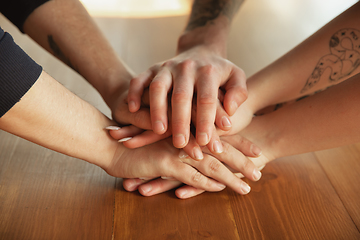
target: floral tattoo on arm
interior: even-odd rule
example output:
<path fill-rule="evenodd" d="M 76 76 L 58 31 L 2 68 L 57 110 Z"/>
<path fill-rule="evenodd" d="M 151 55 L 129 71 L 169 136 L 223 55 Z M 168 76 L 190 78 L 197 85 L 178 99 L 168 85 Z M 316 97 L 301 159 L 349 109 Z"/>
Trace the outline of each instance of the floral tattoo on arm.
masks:
<path fill-rule="evenodd" d="M 360 31 L 356 29 L 346 28 L 347 29 L 342 29 L 335 33 L 331 38 L 329 43 L 330 53 L 322 57 L 317 64 L 311 75 L 307 80 L 306 84 L 301 91 L 301 93 L 304 93 L 310 89 L 320 81 L 322 77 L 328 78 L 328 80 L 331 85 L 336 84 L 340 80 L 350 75 L 357 69 L 360 64 Z M 325 76 L 324 74 L 326 69 L 330 69 L 330 75 Z"/>
<path fill-rule="evenodd" d="M 217 18 L 221 15 L 226 16 L 230 20 L 231 20 L 239 8 L 243 1 L 244 0 L 194 0 L 190 17 L 189 22 L 185 30 L 192 30 L 198 27 L 202 27 L 209 23 L 212 24 L 212 21 Z"/>

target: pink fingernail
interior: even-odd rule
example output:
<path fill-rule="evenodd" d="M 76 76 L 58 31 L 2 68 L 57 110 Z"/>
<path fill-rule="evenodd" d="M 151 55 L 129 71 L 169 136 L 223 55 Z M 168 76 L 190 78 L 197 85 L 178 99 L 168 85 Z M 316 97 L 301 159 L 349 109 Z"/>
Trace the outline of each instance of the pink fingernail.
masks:
<path fill-rule="evenodd" d="M 152 188 L 151 184 L 146 184 L 141 186 L 140 187 L 140 188 L 144 194 L 145 194 L 151 191 L 152 189 Z"/>
<path fill-rule="evenodd" d="M 163 132 L 165 130 L 165 126 L 164 125 L 161 121 L 157 120 L 159 121 L 155 121 L 154 124 L 154 131 L 158 132 L 159 133 Z"/>
<path fill-rule="evenodd" d="M 244 183 L 243 182 L 241 187 L 243 194 L 248 194 L 251 190 L 250 186 L 248 184 Z"/>
<path fill-rule="evenodd" d="M 262 175 L 260 171 L 256 169 L 254 169 L 253 173 L 253 177 L 255 181 L 258 181 L 261 177 Z"/>
<path fill-rule="evenodd" d="M 205 146 L 207 143 L 208 145 L 209 139 L 209 137 L 207 133 L 203 132 L 199 133 L 196 137 L 198 141 L 196 141 L 200 144 L 198 145 Z"/>
<path fill-rule="evenodd" d="M 131 111 L 135 111 L 136 107 L 136 105 L 134 101 L 130 101 L 128 104 L 130 112 Z"/>
<path fill-rule="evenodd" d="M 251 150 L 254 155 L 256 156 L 260 156 L 262 151 L 259 147 L 254 144 L 251 145 Z"/>
<path fill-rule="evenodd" d="M 174 136 L 174 142 L 177 142 L 177 146 L 180 147 L 184 147 L 184 146 L 186 142 L 185 136 L 182 134 L 178 134 Z"/>
<path fill-rule="evenodd" d="M 213 144 L 214 151 L 217 153 L 221 153 L 223 152 L 223 148 L 222 144 L 218 141 L 216 140 Z"/>
<path fill-rule="evenodd" d="M 193 152 L 194 158 L 197 160 L 201 160 L 203 159 L 203 155 L 202 151 L 197 147 L 194 147 Z"/>
<path fill-rule="evenodd" d="M 224 116 L 223 118 L 222 116 L 222 124 L 223 126 L 228 128 L 232 126 L 230 119 L 228 117 Z"/>

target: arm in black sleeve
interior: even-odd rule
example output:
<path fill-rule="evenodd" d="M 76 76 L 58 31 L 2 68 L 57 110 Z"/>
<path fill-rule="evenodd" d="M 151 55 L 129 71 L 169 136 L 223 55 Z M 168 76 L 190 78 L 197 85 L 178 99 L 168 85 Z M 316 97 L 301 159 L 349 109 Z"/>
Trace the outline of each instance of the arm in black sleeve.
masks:
<path fill-rule="evenodd" d="M 0 118 L 19 101 L 22 97 L 31 87 L 35 83 L 42 71 L 42 67 L 40 66 L 27 55 L 13 40 L 10 34 L 6 33 L 0 27 Z"/>
<path fill-rule="evenodd" d="M 23 32 L 23 25 L 28 16 L 38 7 L 43 4 L 50 0 L 1 0 L 0 3 L 0 12 L 7 18 L 15 25 L 17 26 L 19 30 Z"/>

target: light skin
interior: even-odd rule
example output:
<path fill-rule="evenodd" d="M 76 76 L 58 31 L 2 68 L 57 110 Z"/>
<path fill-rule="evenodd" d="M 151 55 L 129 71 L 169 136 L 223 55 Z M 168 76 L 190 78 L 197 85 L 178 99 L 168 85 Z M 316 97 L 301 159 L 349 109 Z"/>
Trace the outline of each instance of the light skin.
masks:
<path fill-rule="evenodd" d="M 82 159 L 101 167 L 112 176 L 128 178 L 144 178 L 149 179 L 162 176 L 179 180 L 195 187 L 210 191 L 218 191 L 224 188 L 225 184 L 241 194 L 246 194 L 249 189 L 246 183 L 239 179 L 225 167 L 224 163 L 243 173 L 251 179 L 258 180 L 260 175 L 254 164 L 229 145 L 224 146 L 242 159 L 241 164 L 229 154 L 215 157 L 205 153 L 201 163 L 194 162 L 190 159 L 179 159 L 179 149 L 174 148 L 168 139 L 134 150 L 130 150 L 112 139 L 105 128 L 116 124 L 90 105 L 73 94 L 47 74 L 43 72 L 37 81 L 21 100 L 0 119 L 0 128 L 16 135 L 43 146 L 76 158 Z M 147 129 L 150 123 L 149 112 L 145 110 L 135 113 L 129 113 L 126 99 L 128 86 L 132 73 L 119 59 L 83 7 L 78 1 L 66 0 L 55 0 L 43 4 L 32 13 L 25 22 L 24 31 L 42 46 L 82 75 L 98 90 L 113 112 L 113 117 L 122 116 L 123 123 L 131 123 Z"/>
<path fill-rule="evenodd" d="M 64 154 L 87 161 L 102 168 L 109 174 L 116 177 L 129 178 L 139 177 L 149 179 L 161 176 L 169 177 L 208 191 L 220 191 L 227 185 L 242 195 L 250 191 L 248 185 L 233 174 L 217 159 L 205 153 L 204 160 L 200 162 L 189 159 L 179 159 L 178 154 L 178 149 L 174 148 L 169 140 L 163 140 L 151 145 L 136 149 L 129 149 L 112 139 L 105 128 L 114 123 L 95 108 L 72 93 L 43 71 L 37 81 L 18 103 L 13 106 L 0 120 L 0 129 L 4 130 L 45 147 Z M 258 180 L 261 175 L 256 175 L 258 171 L 253 163 L 243 156 L 240 161 L 229 155 L 219 159 L 253 180 Z M 228 145 L 229 153 L 234 151 Z"/>
<path fill-rule="evenodd" d="M 147 71 L 132 79 L 128 93 L 129 110 L 134 113 L 140 109 L 141 99 L 144 89 L 149 88 L 150 113 L 152 130 L 157 134 L 161 135 L 170 130 L 172 134 L 173 143 L 175 147 L 184 149 L 187 154 L 195 159 L 199 160 L 203 157 L 199 146 L 206 146 L 212 153 L 219 153 L 223 151 L 223 147 L 215 130 L 214 123 L 223 130 L 228 130 L 232 127 L 229 116 L 233 115 L 238 107 L 247 98 L 246 77 L 242 70 L 226 59 L 226 41 L 232 19 L 237 10 L 243 1 L 231 0 L 210 1 L 206 0 L 196 0 L 193 4 L 191 15 L 185 30 L 178 40 L 177 55 L 173 58 L 153 66 Z M 196 119 L 196 136 L 190 134 L 191 112 L 193 98 L 195 98 L 197 106 Z M 218 93 L 220 87 L 225 93 L 223 104 L 224 111 L 217 111 Z M 168 108 L 172 108 L 172 115 L 168 117 Z M 171 97 L 168 96 L 171 91 Z"/>
<path fill-rule="evenodd" d="M 357 3 L 332 21 L 291 51 L 270 65 L 248 79 L 248 88 L 249 96 L 232 117 L 233 126 L 231 130 L 219 134 L 232 135 L 221 138 L 235 147 L 239 147 L 238 141 L 246 137 L 262 149 L 262 156 L 251 159 L 259 167 L 270 161 L 280 157 L 335 147 L 360 141 L 359 136 L 360 129 L 357 125 L 360 115 L 356 109 L 359 101 L 360 77 L 359 57 L 360 51 L 359 32 L 360 19 L 357 14 L 360 10 L 360 4 Z M 133 184 L 128 190 L 132 191 L 150 184 L 154 190 L 146 195 L 153 195 L 177 186 L 175 182 L 166 182 L 162 179 L 151 182 Z M 291 100 L 295 100 L 310 94 L 307 98 L 289 103 L 276 111 L 253 118 L 253 114 L 268 106 L 273 106 Z M 194 196 L 204 191 L 185 186 L 176 190 L 178 195 L 182 195 L 182 191 L 186 192 L 186 197 Z M 327 89 L 313 95 L 311 94 L 322 89 Z M 339 69 L 339 61 L 342 65 Z M 273 111 L 274 107 L 269 110 Z"/>
<path fill-rule="evenodd" d="M 33 39 L 40 45 L 84 77 L 101 95 L 111 110 L 114 118 L 118 123 L 127 124 L 131 123 L 142 128 L 147 129 L 151 128 L 150 122 L 143 119 L 149 119 L 149 115 L 148 111 L 144 110 L 134 113 L 130 113 L 126 102 L 127 90 L 129 86 L 129 82 L 133 75 L 132 71 L 121 61 L 102 33 L 84 7 L 79 1 L 71 0 L 54 0 L 45 3 L 34 10 L 25 21 L 23 28 L 25 33 Z"/>

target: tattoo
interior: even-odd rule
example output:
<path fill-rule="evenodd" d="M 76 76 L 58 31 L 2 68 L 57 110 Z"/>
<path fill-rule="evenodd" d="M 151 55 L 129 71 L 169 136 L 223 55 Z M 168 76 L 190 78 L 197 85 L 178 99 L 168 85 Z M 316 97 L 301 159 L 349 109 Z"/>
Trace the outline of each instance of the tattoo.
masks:
<path fill-rule="evenodd" d="M 303 93 L 312 88 L 315 84 L 319 82 L 325 71 L 328 67 L 330 70 L 330 74 L 328 78 L 331 85 L 347 76 L 348 76 L 354 72 L 360 64 L 360 31 L 355 29 L 348 28 L 342 29 L 334 34 L 331 38 L 329 43 L 330 53 L 322 57 L 317 64 L 311 75 L 308 79 L 305 85 L 301 91 Z"/>
<path fill-rule="evenodd" d="M 71 63 L 69 58 L 65 56 L 65 55 L 61 50 L 57 44 L 54 40 L 52 35 L 48 35 L 48 41 L 49 45 L 55 56 L 70 67 L 77 72 L 79 71 L 71 64 Z"/>
<path fill-rule="evenodd" d="M 198 27 L 204 26 L 208 23 L 213 24 L 213 20 L 217 18 L 221 14 L 225 16 L 231 21 L 233 17 L 243 1 L 244 0 L 194 0 L 190 17 L 189 22 L 185 30 L 192 30 Z"/>

